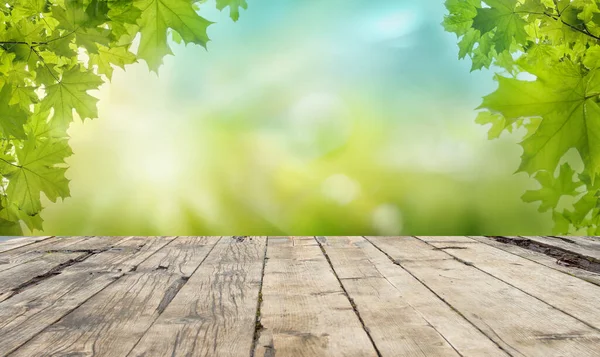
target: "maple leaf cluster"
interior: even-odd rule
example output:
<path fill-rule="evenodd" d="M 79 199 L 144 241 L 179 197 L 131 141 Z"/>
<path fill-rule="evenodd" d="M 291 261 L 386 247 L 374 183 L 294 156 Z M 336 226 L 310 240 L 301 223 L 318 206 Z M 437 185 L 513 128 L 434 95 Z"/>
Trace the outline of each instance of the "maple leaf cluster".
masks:
<path fill-rule="evenodd" d="M 496 138 L 504 131 L 512 132 L 518 128 L 526 128 L 526 134 L 521 144 L 523 151 L 519 170 L 535 177 L 541 185 L 541 189 L 526 192 L 523 198 L 526 202 L 542 202 L 539 209 L 542 213 L 551 210 L 555 223 L 554 233 L 581 233 L 593 235 L 600 233 L 600 120 L 600 0 L 446 0 L 446 6 L 449 12 L 443 23 L 445 29 L 458 35 L 459 58 L 471 57 L 473 70 L 488 68 L 497 68 L 498 90 L 483 98 L 477 123 L 491 125 L 489 137 Z M 575 149 L 582 167 L 576 171 L 568 162 L 566 153 Z M 571 196 L 573 204 L 565 205 L 560 203 L 562 196 Z"/>
<path fill-rule="evenodd" d="M 21 234 L 20 221 L 32 229 L 42 230 L 41 205 L 41 193 L 54 202 L 69 196 L 69 180 L 64 176 L 67 169 L 65 159 L 72 154 L 68 141 L 67 129 L 76 116 L 82 119 L 97 117 L 97 99 L 88 93 L 112 77 L 114 66 L 123 67 L 143 59 L 152 71 L 158 71 L 164 56 L 172 54 L 169 45 L 169 35 L 179 42 L 206 46 L 208 40 L 207 29 L 212 23 L 198 14 L 198 4 L 203 1 L 180 0 L 6 0 L 0 7 L 0 234 Z M 231 19 L 238 20 L 240 8 L 247 8 L 246 0 L 217 0 L 218 10 L 229 8 Z M 136 51 L 132 49 L 134 41 L 139 35 L 139 45 Z"/>

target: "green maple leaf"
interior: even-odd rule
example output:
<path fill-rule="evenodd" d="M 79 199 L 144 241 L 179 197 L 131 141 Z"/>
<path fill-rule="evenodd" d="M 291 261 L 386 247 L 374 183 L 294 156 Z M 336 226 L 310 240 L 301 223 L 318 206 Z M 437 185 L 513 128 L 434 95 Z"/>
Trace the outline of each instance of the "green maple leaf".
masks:
<path fill-rule="evenodd" d="M 31 17 L 43 12 L 45 8 L 46 4 L 46 0 L 20 0 L 18 4 L 15 8 L 11 13 L 11 18 L 12 16 L 13 21 L 19 21 L 22 19 Z"/>
<path fill-rule="evenodd" d="M 129 0 L 113 0 L 108 2 L 108 6 L 109 10 L 107 16 L 114 22 L 121 25 L 124 24 L 136 24 L 141 14 L 141 10 L 139 8 L 135 7 L 133 1 Z"/>
<path fill-rule="evenodd" d="M 149 68 L 153 71 L 157 72 L 164 56 L 172 54 L 168 43 L 167 32 L 169 28 L 177 32 L 181 38 L 186 43 L 194 43 L 205 47 L 209 39 L 206 32 L 208 27 L 212 23 L 197 14 L 189 0 L 135 0 L 134 5 L 142 11 L 140 18 L 138 21 L 140 27 L 141 39 L 137 55 L 148 63 Z"/>
<path fill-rule="evenodd" d="M 29 215 L 36 215 L 41 209 L 40 193 L 42 192 L 54 203 L 58 197 L 64 198 L 69 196 L 68 180 L 64 176 L 66 168 L 58 166 L 64 163 L 64 159 L 73 154 L 66 140 L 53 140 L 49 139 L 42 142 L 36 141 L 25 141 L 23 148 L 16 148 L 17 162 L 9 166 L 5 165 L 1 169 L 0 174 L 9 180 L 6 194 L 9 200 L 17 205 L 19 209 Z"/>
<path fill-rule="evenodd" d="M 69 195 L 64 158 L 71 154 L 67 141 L 67 130 L 75 115 L 83 119 L 97 117 L 97 100 L 88 91 L 97 89 L 107 77 L 110 81 L 115 66 L 122 68 L 141 59 L 146 60 L 151 70 L 157 71 L 164 56 L 171 53 L 167 39 L 171 37 L 179 42 L 198 44 L 205 47 L 209 40 L 206 31 L 211 22 L 198 15 L 200 0 L 11 0 L 2 5 L 0 15 L 0 129 L 0 233 L 20 232 L 20 221 L 32 229 L 42 229 L 40 194 L 44 193 L 52 201 Z M 219 8 L 229 7 L 233 19 L 237 20 L 240 9 L 248 7 L 245 0 L 218 1 Z M 141 37 L 137 53 L 131 51 L 134 39 Z M 83 49 L 88 56 L 81 56 Z"/>
<path fill-rule="evenodd" d="M 528 190 L 522 197 L 525 202 L 531 202 L 542 201 L 539 210 L 541 212 L 545 212 L 556 207 L 558 205 L 559 201 L 562 196 L 574 196 L 578 194 L 578 189 L 585 184 L 580 181 L 574 181 L 573 178 L 576 172 L 566 163 L 560 167 L 558 178 L 548 171 L 541 171 L 536 174 L 535 179 L 540 183 L 541 188 L 537 190 Z"/>
<path fill-rule="evenodd" d="M 230 9 L 230 17 L 236 22 L 239 18 L 240 12 L 240 8 L 247 9 L 248 7 L 246 0 L 217 0 L 217 7 L 219 10 L 223 10 L 224 8 L 229 7 Z"/>
<path fill-rule="evenodd" d="M 553 172 L 562 156 L 571 148 L 576 148 L 592 173 L 600 173 L 600 107 L 596 101 L 600 93 L 600 74 L 596 71 L 586 73 L 573 63 L 567 60 L 554 65 L 554 72 L 548 73 L 546 66 L 539 66 L 528 71 L 538 76 L 537 81 L 528 81 L 499 77 L 499 89 L 485 98 L 481 107 L 501 114 L 509 121 L 527 117 L 541 117 L 542 120 L 536 132 L 521 143 L 524 150 L 520 170 L 532 174 L 540 170 Z"/>
<path fill-rule="evenodd" d="M 108 20 L 107 14 L 109 10 L 105 2 L 94 0 L 87 7 L 82 5 L 80 0 L 64 0 L 65 7 L 58 6 L 54 6 L 52 10 L 52 14 L 59 22 L 59 28 L 64 29 L 66 34 L 61 35 L 61 43 L 63 47 L 74 39 L 76 44 L 83 47 L 90 53 L 97 53 L 97 48 L 98 44 L 106 46 L 110 44 L 110 30 L 98 27 Z"/>
<path fill-rule="evenodd" d="M 449 14 L 444 17 L 443 25 L 447 32 L 454 32 L 459 36 L 463 35 L 471 29 L 474 17 L 477 15 L 477 8 L 481 6 L 481 0 L 447 0 L 445 5 L 449 12 Z"/>
<path fill-rule="evenodd" d="M 98 54 L 90 54 L 90 64 L 98 67 L 98 73 L 106 75 L 109 79 L 112 78 L 113 70 L 114 70 L 113 65 L 123 68 L 128 64 L 135 63 L 137 60 L 135 54 L 129 52 L 126 47 L 116 47 L 108 48 L 103 46 L 99 47 Z"/>
<path fill-rule="evenodd" d="M 526 43 L 527 39 L 527 34 L 525 30 L 526 23 L 521 14 L 517 12 L 517 7 L 520 3 L 516 0 L 484 0 L 490 7 L 477 9 L 477 14 L 473 20 L 473 28 L 479 30 L 482 35 L 494 31 L 493 40 L 495 50 L 500 53 L 510 48 L 511 44 L 515 41 L 520 44 Z"/>
<path fill-rule="evenodd" d="M 11 105 L 10 103 L 13 97 L 13 88 L 7 84 L 2 87 L 0 91 L 0 130 L 5 138 L 12 136 L 18 138 L 25 138 L 25 133 L 23 127 L 27 120 L 27 114 L 22 108 L 17 105 Z"/>
<path fill-rule="evenodd" d="M 482 125 L 492 124 L 488 132 L 488 136 L 489 140 L 499 138 L 502 132 L 506 129 L 507 125 L 505 118 L 501 116 L 503 115 L 494 114 L 488 111 L 484 111 L 479 113 L 475 123 Z"/>
<path fill-rule="evenodd" d="M 541 210 L 552 210 L 556 233 L 570 233 L 597 234 L 600 230 L 600 167 L 600 54 L 598 42 L 600 34 L 600 2 L 596 0 L 483 0 L 483 4 L 457 0 L 445 0 L 449 12 L 444 23 L 445 29 L 458 35 L 459 58 L 469 56 L 473 63 L 472 70 L 494 66 L 504 68 L 512 78 L 496 76 L 499 86 L 495 92 L 485 97 L 480 107 L 490 110 L 479 115 L 477 122 L 481 124 L 492 124 L 488 137 L 493 138 L 505 130 L 510 132 L 514 127 L 528 130 L 521 144 L 523 150 L 522 161 L 519 170 L 534 175 L 542 184 L 542 189 L 528 192 L 522 197 L 526 201 L 542 201 Z M 573 172 L 563 165 L 557 178 L 553 176 L 561 159 L 571 149 L 576 149 L 584 165 L 578 181 L 572 181 Z M 555 206 L 562 195 L 574 195 L 574 187 L 584 187 L 572 208 L 561 210 Z M 520 74 L 527 74 L 532 80 L 523 80 Z"/>
<path fill-rule="evenodd" d="M 46 89 L 47 96 L 41 102 L 41 111 L 54 110 L 52 121 L 55 126 L 66 130 L 73 119 L 73 110 L 74 108 L 82 119 L 97 117 L 97 109 L 96 104 L 98 99 L 88 94 L 87 90 L 97 89 L 102 82 L 100 77 L 90 72 L 82 72 L 78 65 L 64 72 L 59 81 L 52 85 L 49 85 Z"/>

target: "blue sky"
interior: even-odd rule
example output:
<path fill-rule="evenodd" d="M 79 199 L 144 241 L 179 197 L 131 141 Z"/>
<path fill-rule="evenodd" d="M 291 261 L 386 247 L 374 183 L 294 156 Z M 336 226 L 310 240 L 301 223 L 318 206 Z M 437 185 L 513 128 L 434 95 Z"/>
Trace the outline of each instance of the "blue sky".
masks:
<path fill-rule="evenodd" d="M 330 83 L 334 85 L 367 88 L 372 97 L 395 103 L 415 103 L 415 97 L 439 98 L 441 105 L 450 100 L 460 105 L 475 107 L 479 104 L 481 96 L 493 90 L 492 74 L 488 71 L 471 73 L 469 60 L 458 61 L 455 35 L 445 32 L 440 24 L 446 11 L 442 1 L 428 0 L 418 1 L 388 0 L 368 1 L 346 0 L 310 1 L 284 0 L 275 2 L 250 0 L 248 9 L 235 24 L 227 18 L 227 10 L 223 13 L 215 11 L 212 0 L 203 5 L 201 13 L 209 19 L 218 22 L 209 29 L 212 40 L 208 47 L 210 55 L 202 55 L 203 49 L 194 48 L 176 49 L 177 58 L 166 63 L 178 63 L 162 70 L 172 72 L 171 86 L 173 91 L 181 96 L 181 100 L 196 100 L 212 90 L 210 81 L 206 81 L 207 73 L 217 64 L 229 71 L 228 76 L 233 79 L 246 76 L 254 70 L 252 64 L 262 59 L 271 59 L 281 56 L 295 56 L 316 57 L 311 66 L 302 67 L 299 86 L 311 82 L 316 86 Z"/>

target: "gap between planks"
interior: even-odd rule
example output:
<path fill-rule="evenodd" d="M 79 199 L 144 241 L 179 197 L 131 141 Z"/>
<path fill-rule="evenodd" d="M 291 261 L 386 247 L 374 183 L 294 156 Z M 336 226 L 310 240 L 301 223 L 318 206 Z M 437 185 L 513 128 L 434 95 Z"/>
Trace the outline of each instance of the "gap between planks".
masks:
<path fill-rule="evenodd" d="M 260 278 L 257 284 L 257 300 L 253 302 L 255 313 L 253 316 L 254 324 L 253 334 L 250 340 L 250 356 L 254 356 L 256 351 L 264 352 L 264 356 L 275 356 L 275 349 L 269 350 L 269 343 L 263 344 L 264 341 L 268 341 L 268 334 L 261 334 L 265 331 L 261 323 L 261 316 L 264 305 L 262 300 L 263 290 L 263 286 L 266 276 L 266 272 L 269 261 L 269 240 L 278 238 L 269 237 L 265 239 L 265 244 L 263 254 L 262 252 L 261 266 L 260 270 L 256 269 L 256 276 Z M 341 278 L 336 269 L 339 269 L 329 256 L 322 242 L 316 237 L 311 237 L 315 244 L 320 248 L 321 252 L 343 293 L 351 306 L 365 333 L 369 339 L 378 356 L 386 355 L 380 351 L 372 334 L 371 330 L 366 322 L 362 312 L 360 311 L 361 307 L 355 304 L 352 294 L 344 284 L 351 284 L 349 279 L 346 283 L 345 278 Z M 409 274 L 425 288 L 438 298 L 442 302 L 452 309 L 464 319 L 468 324 L 481 333 L 485 334 L 481 328 L 472 322 L 437 293 L 424 282 L 400 264 L 389 254 L 376 245 L 366 239 L 365 240 L 371 247 L 379 251 L 399 269 Z M 159 306 L 159 313 L 130 350 L 130 354 L 135 350 L 140 342 L 153 327 L 162 314 L 171 307 L 171 303 L 177 298 L 178 293 L 188 284 L 189 278 L 179 285 L 169 297 L 160 301 Z M 543 302 L 544 301 L 517 287 L 503 280 L 498 278 L 490 273 L 482 270 L 466 260 L 449 253 L 441 248 L 441 251 L 450 256 L 449 260 L 455 260 L 478 270 L 504 282 L 516 289 Z M 83 302 L 66 313 L 63 317 L 78 309 L 89 301 L 108 289 L 117 282 L 121 281 L 125 274 L 120 274 L 117 278 L 89 297 Z M 433 247 L 440 249 L 437 245 L 444 243 L 451 243 L 457 247 L 466 244 L 483 244 L 476 242 L 465 240 L 469 238 L 458 239 L 453 241 L 438 241 L 426 242 L 416 237 L 421 241 Z M 175 241 L 175 237 L 171 241 L 159 248 L 149 255 L 142 261 L 137 263 L 137 265 L 129 265 L 129 271 L 135 271 L 139 265 L 157 254 L 167 246 Z M 292 245 L 298 249 L 300 244 L 310 247 L 310 240 L 302 241 L 292 240 Z M 194 276 L 216 245 L 215 244 L 190 276 Z M 433 255 L 425 259 L 419 258 L 420 262 L 432 261 L 432 262 L 441 260 L 436 258 Z M 459 355 L 464 356 L 455 347 L 452 343 L 452 341 L 446 340 Z M 27 356 L 27 350 L 23 350 L 23 356 Z M 142 353 L 143 349 L 141 349 L 135 353 Z M 61 318 L 50 325 L 55 325 Z M 150 337 L 146 338 L 146 344 L 150 338 Z M 439 334 L 446 339 L 442 333 Z M 423 251 L 423 254 L 430 254 Z M 415 260 L 406 260 L 410 262 Z M 509 254 L 518 255 L 508 252 Z M 79 263 L 73 266 L 78 266 Z M 35 284 L 32 287 L 39 285 Z M 270 347 L 273 347 L 272 342 Z M 87 261 L 80 263 L 87 263 Z M 36 338 L 38 334 L 33 337 Z M 493 341 L 496 342 L 497 338 Z M 44 331 L 48 329 L 47 327 Z"/>
<path fill-rule="evenodd" d="M 152 239 L 145 237 L 106 237 L 116 241 L 108 249 L 104 249 L 92 255 L 85 260 L 67 267 L 58 274 L 33 284 L 23 291 L 0 303 L 0 333 L 3 337 L 0 341 L 0 354 L 14 352 L 84 304 L 106 288 L 117 281 L 127 273 L 136 270 L 137 266 L 150 257 L 153 253 L 172 241 L 175 237 L 156 237 Z"/>
<path fill-rule="evenodd" d="M 407 237 L 399 244 L 400 240 L 389 237 L 368 237 L 370 241 L 393 261 L 421 281 L 451 307 L 463 314 L 465 318 L 512 355 L 551 356 L 597 356 L 595 352 L 600 340 L 597 330 L 540 299 L 529 292 L 515 287 L 487 272 L 477 268 L 481 262 L 473 263 L 428 244 L 423 240 L 435 240 L 437 237 Z M 593 285 L 587 284 L 590 289 L 597 289 Z M 438 260 L 432 260 L 437 255 Z M 453 257 L 448 261 L 447 256 Z M 555 272 L 546 268 L 548 272 Z M 568 276 L 564 275 L 565 281 Z"/>

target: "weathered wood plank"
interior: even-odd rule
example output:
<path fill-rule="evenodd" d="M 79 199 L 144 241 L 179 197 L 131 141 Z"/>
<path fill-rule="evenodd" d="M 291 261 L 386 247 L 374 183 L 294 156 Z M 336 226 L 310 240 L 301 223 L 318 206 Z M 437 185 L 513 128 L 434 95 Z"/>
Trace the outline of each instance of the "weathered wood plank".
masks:
<path fill-rule="evenodd" d="M 600 251 L 600 237 L 586 236 L 554 236 L 568 243 L 574 244 L 581 247 L 586 248 L 597 251 Z"/>
<path fill-rule="evenodd" d="M 84 261 L 64 268 L 58 275 L 47 278 L 0 303 L 0 355 L 8 354 L 66 315 L 144 260 L 153 253 L 169 242 L 173 238 L 155 237 L 137 237 L 135 238 L 124 238 L 112 249 L 92 255 Z M 89 263 L 84 269 L 79 266 L 85 263 Z M 147 246 L 151 246 L 153 250 L 143 249 Z"/>
<path fill-rule="evenodd" d="M 68 253 L 84 250 L 77 246 L 77 244 L 87 240 L 93 240 L 93 237 L 85 237 L 75 236 L 73 237 L 51 237 L 35 243 L 19 247 L 0 253 L 0 271 L 8 270 L 16 266 L 41 257 L 49 252 L 57 252 L 63 250 L 69 250 L 69 252 L 63 252 Z M 73 248 L 69 248 L 67 248 L 73 244 Z"/>
<path fill-rule="evenodd" d="M 582 322 L 474 267 L 469 262 L 453 259 L 446 259 L 449 255 L 417 239 L 407 241 L 374 237 L 368 237 L 375 245 L 395 258 L 410 255 L 413 260 L 399 260 L 399 264 L 428 287 L 506 351 L 512 355 L 523 356 L 591 356 L 596 356 L 600 342 L 600 333 Z"/>
<path fill-rule="evenodd" d="M 135 268 L 140 264 L 158 251 L 177 237 L 152 237 L 136 236 L 126 238 L 126 244 L 119 244 L 112 247 L 101 255 L 96 254 L 72 267 L 71 269 L 92 270 L 104 267 L 126 272 Z"/>
<path fill-rule="evenodd" d="M 389 258 L 362 237 L 320 237 L 323 246 L 346 291 L 356 306 L 382 356 L 508 356 L 498 346 L 403 269 L 392 263 Z"/>
<path fill-rule="evenodd" d="M 224 237 L 209 254 L 205 261 L 196 271 L 150 328 L 129 355 L 136 356 L 242 356 L 249 354 L 253 340 L 257 304 L 265 254 L 266 237 Z"/>
<path fill-rule="evenodd" d="M 530 240 L 555 247 L 578 254 L 585 257 L 589 257 L 600 261 L 600 243 L 582 238 L 572 237 L 565 237 L 561 238 L 553 237 L 531 236 L 523 237 Z"/>
<path fill-rule="evenodd" d="M 477 241 L 494 247 L 529 260 L 548 267 L 576 277 L 596 285 L 600 286 L 600 274 L 595 273 L 560 263 L 558 259 L 541 253 L 523 248 L 515 245 L 502 243 L 497 241 L 493 238 L 480 236 L 471 236 L 470 238 Z"/>
<path fill-rule="evenodd" d="M 46 274 L 50 274 L 52 270 L 58 268 L 62 265 L 86 256 L 86 253 L 46 253 L 36 259 L 16 266 L 11 269 L 0 271 L 0 302 L 10 298 L 18 288 L 24 285 L 38 277 L 44 276 Z"/>
<path fill-rule="evenodd" d="M 129 273 L 97 294 L 14 352 L 12 356 L 82 355 L 105 356 L 126 356 L 145 332 L 165 308 L 205 258 L 219 238 L 215 237 L 181 237 L 168 244 L 139 265 L 135 272 Z"/>
<path fill-rule="evenodd" d="M 445 243 L 429 243 L 443 250 L 448 254 L 465 261 L 503 281 L 522 290 L 531 295 L 551 305 L 600 330 L 600 305 L 593 302 L 600 301 L 600 287 L 593 285 L 574 277 L 522 258 L 491 246 L 479 243 L 472 244 L 456 243 L 449 245 Z"/>
<path fill-rule="evenodd" d="M 269 244 L 262 291 L 261 322 L 263 328 L 260 332 L 261 336 L 254 356 L 377 356 L 376 351 L 354 310 L 316 241 L 303 237 L 269 238 Z"/>
<path fill-rule="evenodd" d="M 427 242 L 434 243 L 432 242 L 441 243 L 458 243 L 456 242 L 465 243 L 471 243 L 474 241 L 468 237 L 464 236 L 418 236 L 417 238 Z"/>
<path fill-rule="evenodd" d="M 36 237 L 24 237 L 11 239 L 7 241 L 0 242 L 0 253 L 12 250 L 21 247 L 29 245 L 51 238 L 51 236 L 38 236 Z"/>
<path fill-rule="evenodd" d="M 373 239 L 377 239 L 378 243 L 386 245 L 386 253 L 390 256 L 397 262 L 419 261 L 432 260 L 453 260 L 453 258 L 426 245 L 424 250 L 424 246 L 422 242 L 412 237 L 367 237 L 369 241 L 373 242 Z M 393 244 L 387 244 L 388 242 Z"/>
<path fill-rule="evenodd" d="M 12 250 L 4 254 L 10 257 L 14 257 L 15 263 L 9 261 L 8 265 L 13 267 L 0 271 L 0 302 L 9 298 L 14 294 L 14 290 L 19 288 L 54 272 L 59 269 L 64 265 L 69 265 L 87 257 L 92 249 L 106 249 L 124 239 L 121 237 L 91 237 L 91 238 L 59 240 L 53 238 L 33 245 L 28 245 L 19 249 L 29 249 L 30 254 L 15 254 L 16 250 Z M 23 263 L 17 262 L 24 259 Z"/>

